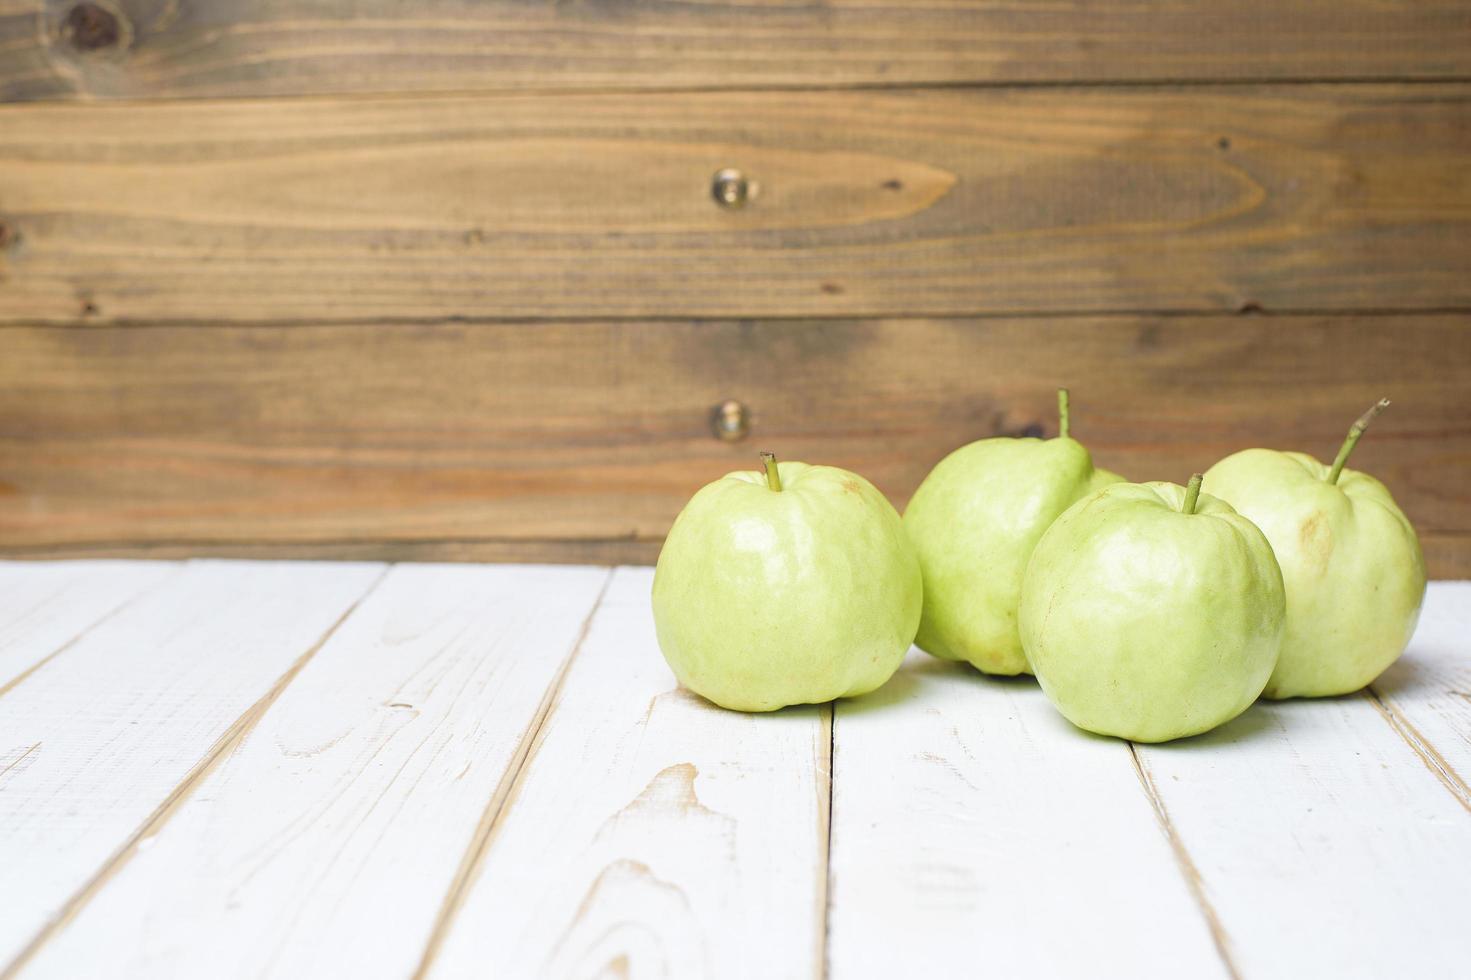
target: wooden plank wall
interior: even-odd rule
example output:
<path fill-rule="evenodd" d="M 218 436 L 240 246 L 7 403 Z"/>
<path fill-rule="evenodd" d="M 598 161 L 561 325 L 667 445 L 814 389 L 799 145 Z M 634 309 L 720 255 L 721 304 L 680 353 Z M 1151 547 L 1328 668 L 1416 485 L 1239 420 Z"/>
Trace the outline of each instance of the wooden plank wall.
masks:
<path fill-rule="evenodd" d="M 0 553 L 21 556 L 238 554 L 313 557 L 648 561 L 689 493 L 762 449 L 864 471 L 901 505 L 932 463 L 961 442 L 998 433 L 1053 432 L 1052 388 L 1074 388 L 1078 431 L 1105 464 L 1138 479 L 1180 479 L 1236 448 L 1265 444 L 1331 456 L 1348 422 L 1381 393 L 1395 401 L 1355 460 L 1387 481 L 1420 529 L 1435 576 L 1471 576 L 1471 7 L 1461 0 L 1021 3 L 723 4 L 318 3 L 131 0 L 0 0 Z M 711 413 L 726 399 L 742 405 L 748 436 L 717 439 Z M 725 167 L 744 177 L 744 207 L 722 206 L 712 180 Z"/>

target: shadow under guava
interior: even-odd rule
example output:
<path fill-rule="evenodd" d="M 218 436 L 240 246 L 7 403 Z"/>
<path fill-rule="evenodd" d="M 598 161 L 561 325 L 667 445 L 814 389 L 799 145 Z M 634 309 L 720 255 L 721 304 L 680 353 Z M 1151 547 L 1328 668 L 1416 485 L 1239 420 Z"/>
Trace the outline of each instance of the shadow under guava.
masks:
<path fill-rule="evenodd" d="M 1257 700 L 1240 715 L 1233 719 L 1208 731 L 1195 735 L 1162 742 L 1139 742 L 1134 744 L 1151 750 L 1210 751 L 1235 745 L 1260 737 L 1269 732 L 1282 730 L 1282 723 L 1275 715 L 1275 703 Z"/>
<path fill-rule="evenodd" d="M 921 696 L 924 690 L 942 684 L 998 685 L 1026 689 L 1037 689 L 1036 679 L 1030 675 L 1003 676 L 986 674 L 968 663 L 949 661 L 930 656 L 914 648 L 893 676 L 883 686 L 868 694 L 835 702 L 839 715 L 852 717 L 886 709 Z"/>
<path fill-rule="evenodd" d="M 1412 648 L 1382 673 L 1370 686 L 1374 693 L 1384 698 L 1401 697 L 1409 698 L 1443 693 L 1445 689 L 1443 680 L 1437 680 L 1433 661 L 1447 662 L 1453 659 L 1449 654 L 1432 653 Z M 1471 691 L 1462 692 L 1464 696 L 1471 697 Z"/>
<path fill-rule="evenodd" d="M 1412 695 L 1423 690 L 1440 690 L 1430 665 L 1415 658 L 1411 652 L 1391 666 L 1370 688 L 1334 697 L 1273 700 L 1260 699 L 1234 719 L 1207 732 L 1166 742 L 1134 743 L 1150 749 L 1185 751 L 1214 751 L 1274 733 L 1286 732 L 1292 712 L 1318 710 L 1325 704 L 1359 698 L 1371 693 L 1383 696 Z M 967 663 L 942 660 L 914 648 L 893 676 L 881 688 L 860 697 L 838 699 L 831 703 L 836 716 L 854 718 L 887 710 L 922 697 L 925 691 L 938 685 L 986 685 L 1022 696 L 1041 696 L 1037 679 L 1028 673 L 1009 676 L 986 674 Z M 758 714 L 762 717 L 795 720 L 826 705 L 800 704 Z M 1074 726 L 1059 714 L 1059 720 L 1072 733 L 1088 740 L 1128 743 L 1128 739 L 1090 732 Z M 721 712 L 730 711 L 682 688 L 679 693 L 705 708 Z"/>
<path fill-rule="evenodd" d="M 838 717 L 855 717 L 886 710 L 921 697 L 926 689 L 941 684 L 986 685 L 1022 696 L 1041 696 L 1040 686 L 1032 674 L 1010 676 L 986 674 L 967 663 L 942 660 L 916 651 L 911 652 L 894 676 L 883 686 L 867 695 L 835 702 Z M 1297 700 L 1270 702 L 1258 700 L 1236 718 L 1207 732 L 1166 742 L 1138 743 L 1149 748 L 1207 750 L 1232 746 L 1284 728 L 1281 712 L 1290 711 Z M 1058 719 L 1074 735 L 1093 741 L 1127 743 L 1128 739 L 1091 732 L 1073 725 L 1059 714 Z"/>

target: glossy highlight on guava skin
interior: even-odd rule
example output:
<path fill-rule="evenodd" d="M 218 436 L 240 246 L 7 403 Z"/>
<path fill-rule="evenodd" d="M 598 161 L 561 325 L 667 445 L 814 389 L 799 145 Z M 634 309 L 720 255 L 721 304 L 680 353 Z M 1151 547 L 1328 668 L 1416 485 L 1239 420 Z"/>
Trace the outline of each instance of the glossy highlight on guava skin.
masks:
<path fill-rule="evenodd" d="M 1263 693 L 1272 699 L 1341 695 L 1362 689 L 1403 653 L 1415 630 L 1426 589 L 1426 569 L 1415 531 L 1382 482 L 1344 466 L 1360 436 L 1388 402 L 1381 401 L 1355 423 L 1331 467 L 1306 454 L 1252 448 L 1222 459 L 1205 473 L 1205 486 L 1259 526 L 1273 546 L 1286 586 L 1287 622 L 1281 658 Z"/>
<path fill-rule="evenodd" d="M 1114 484 L 1072 505 L 1041 537 L 1026 569 L 1019 615 L 1021 636 L 1033 671 L 1051 702 L 1073 724 L 1088 731 L 1143 742 L 1161 742 L 1202 733 L 1236 717 L 1256 700 L 1277 662 L 1286 616 L 1282 576 L 1263 532 L 1221 500 L 1199 491 L 1199 475 L 1188 488 L 1169 483 Z"/>
<path fill-rule="evenodd" d="M 938 658 L 968 662 L 988 674 L 1011 675 L 1029 672 L 1016 621 L 1023 574 L 1033 548 L 1049 525 L 1074 502 L 1093 491 L 1124 478 L 1094 467 L 1088 450 L 1069 436 L 1068 392 L 1059 389 L 1059 437 L 1051 439 L 1001 437 L 977 441 L 956 450 L 939 462 L 918 488 L 905 509 L 904 522 L 919 558 L 924 581 L 924 608 L 916 644 Z"/>
<path fill-rule="evenodd" d="M 898 669 L 916 634 L 922 605 L 919 565 L 897 512 L 881 492 L 861 476 L 839 468 L 782 461 L 763 453 L 766 471 L 733 471 L 698 491 L 677 518 L 659 555 L 651 596 L 659 646 L 682 685 L 726 709 L 757 712 L 866 694 L 882 685 Z"/>

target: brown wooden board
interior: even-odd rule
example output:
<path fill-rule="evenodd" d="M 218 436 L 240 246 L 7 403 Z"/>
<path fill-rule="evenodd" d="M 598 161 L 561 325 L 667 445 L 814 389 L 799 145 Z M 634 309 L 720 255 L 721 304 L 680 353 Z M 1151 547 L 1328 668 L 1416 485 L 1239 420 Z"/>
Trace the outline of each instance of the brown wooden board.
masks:
<path fill-rule="evenodd" d="M 963 0 L 934 4 L 900 0 L 684 4 L 665 2 L 552 3 L 364 0 L 304 5 L 283 0 L 0 0 L 0 99 L 131 98 L 390 92 L 944 83 L 1226 79 L 1440 78 L 1471 75 L 1471 10 L 1459 0 L 1388 3 L 1381 0 L 1173 0 L 1042 3 Z"/>
<path fill-rule="evenodd" d="M 0 329 L 0 551 L 13 555 L 124 553 L 650 561 L 676 512 L 700 485 L 732 469 L 755 467 L 757 450 L 852 468 L 873 480 L 900 505 L 936 460 L 968 440 L 1000 434 L 1055 433 L 1055 384 L 1073 387 L 1074 430 L 1103 464 L 1136 479 L 1184 479 L 1227 453 L 1259 444 L 1332 456 L 1352 420 L 1381 394 L 1395 402 L 1360 444 L 1353 464 L 1384 479 L 1421 531 L 1434 575 L 1471 577 L 1471 315 L 1217 316 L 757 322 L 603 322 L 519 324 L 47 327 Z M 750 435 L 731 444 L 712 435 L 709 413 L 722 399 L 739 399 L 749 412 Z"/>
<path fill-rule="evenodd" d="M 0 107 L 0 321 L 252 321 L 475 317 L 938 315 L 1028 311 L 1418 310 L 1471 307 L 1471 85 L 1274 88 L 669 94 Z M 738 166 L 757 187 L 747 207 L 727 210 L 712 200 L 711 175 Z"/>

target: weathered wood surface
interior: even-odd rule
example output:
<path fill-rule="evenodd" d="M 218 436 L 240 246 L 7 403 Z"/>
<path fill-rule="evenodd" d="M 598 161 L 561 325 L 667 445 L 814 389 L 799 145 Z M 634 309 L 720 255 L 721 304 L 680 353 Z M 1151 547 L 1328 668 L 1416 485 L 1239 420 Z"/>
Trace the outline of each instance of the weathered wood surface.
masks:
<path fill-rule="evenodd" d="M 1350 421 L 1382 394 L 1395 402 L 1355 453 L 1354 465 L 1383 478 L 1422 533 L 1433 576 L 1471 577 L 1471 316 L 1133 317 L 883 321 L 559 323 L 244 327 L 0 328 L 0 550 L 13 554 L 148 553 L 474 559 L 552 557 L 576 561 L 650 561 L 675 514 L 698 486 L 730 470 L 754 466 L 756 450 L 849 467 L 871 478 L 900 505 L 941 456 L 969 440 L 1004 433 L 1055 433 L 1055 384 L 1073 386 L 1076 433 L 1105 465 L 1136 479 L 1183 479 L 1230 452 L 1255 445 L 1306 450 L 1331 459 Z M 723 443 L 710 432 L 709 411 L 727 397 L 749 406 L 751 433 L 741 442 Z"/>
<path fill-rule="evenodd" d="M 2 0 L 0 15 L 0 100 L 517 89 L 627 88 L 1059 81 L 1303 78 L 1429 78 L 1471 75 L 1471 14 L 1456 0 L 1417 0 L 1403 5 L 1357 0 L 1123 2 L 1001 3 L 973 0 L 927 5 L 900 0 L 762 3 L 527 4 L 441 0 L 404 4 L 381 0 L 303 5 L 279 0 L 217 0 L 181 3 L 158 0 Z"/>
<path fill-rule="evenodd" d="M 66 929 L 42 948 L 25 977 L 406 977 L 413 973 L 433 930 L 442 903 L 482 822 L 492 818 L 544 717 L 546 694 L 574 650 L 610 571 L 596 568 L 398 566 L 333 635 L 229 756 L 156 829 L 148 847 L 112 873 Z"/>
<path fill-rule="evenodd" d="M 108 869 L 140 846 L 179 795 L 221 756 L 289 681 L 297 668 L 383 571 L 373 565 L 195 564 L 96 627 L 0 696 L 0 752 L 7 761 L 0 773 L 0 868 L 4 868 L 4 914 L 0 916 L 0 967 L 28 954 L 87 900 Z"/>
<path fill-rule="evenodd" d="M 0 105 L 0 322 L 347 320 L 438 317 L 915 315 L 1023 311 L 1423 310 L 1471 305 L 1471 84 L 1372 86 L 768 92 L 195 102 L 104 106 Z M 746 208 L 724 209 L 711 198 L 711 175 L 737 166 L 759 187 Z"/>
<path fill-rule="evenodd" d="M 441 567 L 348 566 L 196 563 L 158 569 L 165 578 L 104 621 L 79 601 L 70 644 L 0 698 L 0 753 L 13 744 L 41 744 L 0 767 L 0 848 L 5 875 L 0 976 L 297 977 L 655 976 L 893 978 L 896 974 L 1142 977 L 1459 976 L 1471 948 L 1462 913 L 1471 897 L 1471 807 L 1434 761 L 1464 764 L 1471 723 L 1463 707 L 1471 583 L 1431 583 L 1424 620 L 1403 660 L 1365 696 L 1259 704 L 1218 732 L 1172 745 L 1137 747 L 1070 729 L 1029 679 L 995 680 L 914 653 L 889 685 L 865 699 L 754 716 L 721 711 L 678 689 L 656 650 L 644 570 Z M 46 593 L 70 574 L 89 581 L 95 566 L 0 565 L 12 590 Z"/>
<path fill-rule="evenodd" d="M 618 570 L 581 649 L 572 664 L 501 819 L 487 828 L 483 853 L 444 917 L 444 932 L 424 957 L 427 977 L 818 977 L 822 975 L 829 803 L 830 708 L 805 705 L 766 715 L 747 715 L 718 708 L 681 689 L 658 653 L 649 599 L 652 575 L 648 569 Z"/>
<path fill-rule="evenodd" d="M 1370 692 L 1378 707 L 1418 752 L 1430 770 L 1471 810 L 1471 582 L 1435 583 L 1408 653 L 1373 683 Z"/>
<path fill-rule="evenodd" d="M 201 557 L 244 559 L 422 562 L 449 562 L 654 565 L 663 538 L 565 539 L 529 538 L 464 538 L 395 540 L 364 535 L 352 540 L 282 541 L 125 541 L 11 548 L 0 551 L 19 563 L 46 560 L 123 559 L 170 560 Z"/>
<path fill-rule="evenodd" d="M 868 697 L 838 703 L 834 720 L 834 795 L 830 875 L 829 976 L 834 979 L 978 975 L 1003 977 L 1227 977 L 1209 909 L 1200 905 L 1145 792 L 1127 742 L 1082 735 L 1053 710 L 1033 679 L 988 679 L 968 666 L 941 662 L 916 650 L 888 685 Z"/>
<path fill-rule="evenodd" d="M 838 704 L 834 721 L 834 790 L 830 877 L 829 976 L 961 975 L 983 966 L 1004 976 L 1246 976 L 1457 976 L 1471 949 L 1471 938 L 1459 925 L 1471 888 L 1453 855 L 1471 854 L 1471 805 L 1446 760 L 1465 765 L 1471 730 L 1463 690 L 1471 660 L 1471 583 L 1432 583 L 1422 624 L 1404 657 L 1374 686 L 1382 695 L 1258 704 L 1233 723 L 1205 736 L 1161 746 L 1135 746 L 1078 732 L 1059 718 L 1031 679 L 995 679 L 915 653 L 889 685 L 867 698 Z"/>
<path fill-rule="evenodd" d="M 1236 721 L 1195 739 L 1159 746 L 1136 746 L 1141 769 L 1200 878 L 1202 890 L 1218 918 L 1239 976 L 1288 979 L 1310 975 L 1456 977 L 1471 956 L 1471 933 L 1463 927 L 1471 892 L 1464 859 L 1448 860 L 1449 855 L 1471 855 L 1471 806 L 1444 788 L 1411 745 L 1386 720 L 1367 695 L 1348 698 L 1257 703 Z"/>
<path fill-rule="evenodd" d="M 160 562 L 82 562 L 48 565 L 0 562 L 0 694 L 15 685 L 40 665 L 152 587 L 176 574 L 179 566 Z M 1 770 L 10 760 L 0 759 Z"/>

